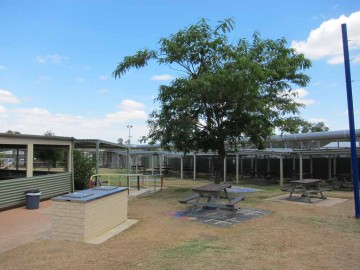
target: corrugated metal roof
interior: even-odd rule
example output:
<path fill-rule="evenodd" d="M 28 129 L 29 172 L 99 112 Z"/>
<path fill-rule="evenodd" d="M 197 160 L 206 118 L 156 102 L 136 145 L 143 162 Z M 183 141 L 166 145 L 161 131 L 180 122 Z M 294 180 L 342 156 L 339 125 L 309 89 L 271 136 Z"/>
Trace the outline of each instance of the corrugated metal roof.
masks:
<path fill-rule="evenodd" d="M 75 139 L 75 147 L 78 148 L 88 149 L 92 149 L 96 148 L 96 145 L 99 144 L 99 148 L 114 149 L 127 149 L 129 148 L 125 145 L 118 144 L 102 140 L 96 139 Z"/>

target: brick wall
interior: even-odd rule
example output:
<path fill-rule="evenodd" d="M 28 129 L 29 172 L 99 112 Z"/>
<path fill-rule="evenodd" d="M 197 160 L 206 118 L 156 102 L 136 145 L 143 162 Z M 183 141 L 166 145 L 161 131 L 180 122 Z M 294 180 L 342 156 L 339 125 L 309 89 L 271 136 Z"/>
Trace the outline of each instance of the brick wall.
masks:
<path fill-rule="evenodd" d="M 100 235 L 126 221 L 127 219 L 127 192 L 121 192 L 88 202 L 55 201 L 52 201 L 52 238 L 55 240 L 86 241 Z"/>

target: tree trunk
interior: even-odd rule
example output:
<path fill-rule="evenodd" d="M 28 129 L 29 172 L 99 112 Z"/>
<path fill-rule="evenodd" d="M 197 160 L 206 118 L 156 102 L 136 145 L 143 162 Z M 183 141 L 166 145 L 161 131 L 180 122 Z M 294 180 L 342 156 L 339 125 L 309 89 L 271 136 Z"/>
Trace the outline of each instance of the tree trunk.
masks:
<path fill-rule="evenodd" d="M 224 141 L 220 141 L 218 145 L 218 153 L 220 169 L 220 178 L 215 178 L 215 183 L 218 184 L 220 183 L 221 179 L 224 181 L 224 159 L 226 158 L 225 143 Z"/>

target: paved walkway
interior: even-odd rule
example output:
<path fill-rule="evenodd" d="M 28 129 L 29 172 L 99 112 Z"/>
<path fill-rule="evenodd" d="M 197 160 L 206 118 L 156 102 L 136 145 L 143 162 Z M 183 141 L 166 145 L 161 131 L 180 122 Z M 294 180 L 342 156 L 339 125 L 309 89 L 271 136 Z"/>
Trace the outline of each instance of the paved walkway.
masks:
<path fill-rule="evenodd" d="M 6 251 L 22 245 L 36 239 L 50 237 L 51 231 L 51 200 L 40 202 L 39 209 L 29 210 L 24 207 L 26 206 L 0 212 L 0 254 Z"/>
<path fill-rule="evenodd" d="M 52 211 L 51 204 L 51 200 L 50 200 L 40 202 L 39 209 L 30 210 L 23 207 L 16 208 L 0 212 L 0 253 L 7 251 L 37 239 L 51 239 L 51 215 Z M 129 200 L 134 197 L 141 195 L 150 191 L 147 189 L 141 189 L 140 191 L 134 190 L 130 190 Z"/>

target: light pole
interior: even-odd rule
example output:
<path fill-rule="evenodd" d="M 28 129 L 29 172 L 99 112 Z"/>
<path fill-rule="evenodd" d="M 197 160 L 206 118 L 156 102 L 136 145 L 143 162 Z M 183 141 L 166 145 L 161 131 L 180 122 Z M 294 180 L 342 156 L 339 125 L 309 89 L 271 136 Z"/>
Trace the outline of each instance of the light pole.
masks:
<path fill-rule="evenodd" d="M 130 148 L 131 138 L 130 131 L 133 126 L 131 125 L 127 125 L 128 130 L 129 128 L 129 132 L 128 147 L 128 160 L 127 164 L 128 162 L 127 166 L 128 164 L 127 169 L 127 173 L 130 174 Z"/>
<path fill-rule="evenodd" d="M 133 126 L 131 125 L 127 125 L 127 127 L 129 130 L 129 134 L 128 138 L 129 136 L 128 143 L 130 149 L 130 144 L 131 140 L 130 131 Z"/>

